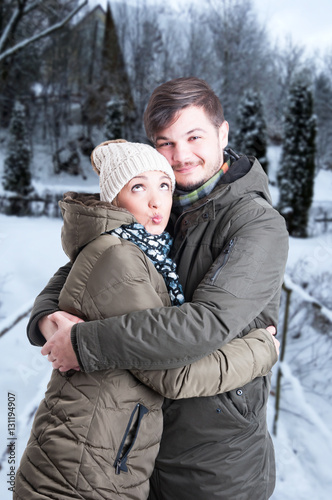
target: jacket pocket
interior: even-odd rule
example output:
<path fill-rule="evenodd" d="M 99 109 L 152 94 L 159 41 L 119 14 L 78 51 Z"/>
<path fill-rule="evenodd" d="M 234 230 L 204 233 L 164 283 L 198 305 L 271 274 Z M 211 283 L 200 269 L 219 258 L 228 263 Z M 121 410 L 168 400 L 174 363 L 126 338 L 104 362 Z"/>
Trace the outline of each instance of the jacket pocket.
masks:
<path fill-rule="evenodd" d="M 203 280 L 203 283 L 214 286 L 223 290 L 238 298 L 246 298 L 253 293 L 258 293 L 259 281 L 256 276 L 260 273 L 266 273 L 264 266 L 268 258 L 266 251 L 258 242 L 251 242 L 249 246 L 246 238 L 237 237 L 230 240 L 224 248 L 211 267 L 209 271 Z M 268 277 L 261 275 L 259 280 L 268 279 Z M 271 283 L 274 289 L 275 284 Z"/>
<path fill-rule="evenodd" d="M 270 386 L 270 375 L 262 377 L 258 377 L 244 386 L 230 391 L 229 392 L 217 395 L 223 403 L 230 411 L 234 417 L 242 424 L 248 423 L 249 424 L 255 421 L 265 415 Z"/>
<path fill-rule="evenodd" d="M 214 264 L 211 270 L 212 275 L 210 276 L 210 280 L 211 284 L 215 284 L 216 281 L 220 273 L 224 267 L 227 263 L 231 253 L 233 247 L 235 242 L 235 239 L 231 239 L 226 246 L 222 251 L 218 259 L 217 260 Z"/>
<path fill-rule="evenodd" d="M 136 441 L 139 431 L 142 419 L 143 419 L 144 415 L 148 413 L 148 409 L 144 405 L 137 403 L 131 415 L 127 426 L 120 445 L 114 464 L 116 474 L 120 474 L 121 471 L 128 472 L 127 464 L 126 463 L 129 455 Z"/>

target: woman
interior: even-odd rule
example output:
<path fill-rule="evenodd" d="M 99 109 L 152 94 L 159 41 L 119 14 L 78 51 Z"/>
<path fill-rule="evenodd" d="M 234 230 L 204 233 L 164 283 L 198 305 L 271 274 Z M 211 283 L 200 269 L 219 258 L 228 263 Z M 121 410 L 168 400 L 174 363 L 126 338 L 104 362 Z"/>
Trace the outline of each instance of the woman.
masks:
<path fill-rule="evenodd" d="M 212 395 L 242 386 L 254 378 L 267 373 L 276 361 L 277 354 L 272 337 L 266 330 L 254 330 L 243 339 L 236 339 L 218 351 L 188 367 L 166 371 L 145 371 L 107 370 L 90 373 L 75 371 L 64 373 L 54 370 L 44 399 L 37 410 L 30 438 L 17 474 L 14 499 L 131 499 L 140 500 L 148 498 L 149 480 L 158 451 L 162 430 L 162 408 L 163 396 L 173 399 Z M 172 168 L 164 157 L 148 145 L 128 143 L 124 141 L 108 141 L 98 146 L 92 153 L 92 164 L 100 177 L 100 196 L 68 193 L 60 204 L 64 220 L 62 235 L 63 248 L 74 264 L 61 293 L 59 303 L 60 308 L 88 320 L 99 319 L 124 314 L 129 311 L 181 304 L 184 300 L 173 262 L 167 256 L 172 240 L 165 230 L 171 209 L 175 180 Z"/>

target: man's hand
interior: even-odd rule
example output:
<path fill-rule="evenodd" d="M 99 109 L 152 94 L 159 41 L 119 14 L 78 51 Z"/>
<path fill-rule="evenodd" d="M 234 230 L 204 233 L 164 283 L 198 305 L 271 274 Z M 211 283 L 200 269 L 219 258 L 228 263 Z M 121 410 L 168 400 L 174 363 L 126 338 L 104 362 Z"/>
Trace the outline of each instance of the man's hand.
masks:
<path fill-rule="evenodd" d="M 274 326 L 270 326 L 265 329 L 273 336 L 273 339 L 278 356 L 279 356 L 279 352 L 280 344 L 279 340 L 275 338 L 276 332 L 276 328 Z"/>
<path fill-rule="evenodd" d="M 62 372 L 70 370 L 70 369 L 79 370 L 78 361 L 71 343 L 71 329 L 74 324 L 81 322 L 84 320 L 63 311 L 59 311 L 47 316 L 48 321 L 54 324 L 51 326 L 49 322 L 47 327 L 49 332 L 53 330 L 53 334 L 49 336 L 48 340 L 44 345 L 41 351 L 42 355 L 48 356 L 48 360 L 52 363 L 53 368 L 58 369 Z"/>
<path fill-rule="evenodd" d="M 50 338 L 57 330 L 58 329 L 57 324 L 52 321 L 49 316 L 44 316 L 38 321 L 38 325 L 39 329 L 43 335 L 47 342 Z"/>

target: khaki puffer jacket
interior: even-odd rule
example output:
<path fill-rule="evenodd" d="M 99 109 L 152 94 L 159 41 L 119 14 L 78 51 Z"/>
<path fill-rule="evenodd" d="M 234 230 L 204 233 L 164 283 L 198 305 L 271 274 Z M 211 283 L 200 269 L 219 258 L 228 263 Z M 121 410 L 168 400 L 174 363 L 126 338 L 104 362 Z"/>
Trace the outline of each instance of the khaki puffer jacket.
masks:
<path fill-rule="evenodd" d="M 27 500 L 40 498 L 129 499 L 145 499 L 148 495 L 148 479 L 152 473 L 162 431 L 162 395 L 173 399 L 212 395 L 240 386 L 258 376 L 267 374 L 277 357 L 272 338 L 265 330 L 257 329 L 247 335 L 245 339 L 237 339 L 218 351 L 190 366 L 167 371 L 105 370 L 92 373 L 76 372 L 64 374 L 54 371 L 44 400 L 37 411 L 30 439 L 17 474 L 15 498 Z M 68 193 L 60 204 L 64 219 L 62 238 L 64 249 L 74 264 L 60 295 L 59 307 L 86 320 L 100 319 L 139 310 L 170 305 L 169 296 L 163 278 L 156 271 L 152 263 L 136 245 L 104 232 L 135 221 L 128 212 L 100 202 L 97 197 Z M 138 377 L 157 392 L 140 383 Z"/>

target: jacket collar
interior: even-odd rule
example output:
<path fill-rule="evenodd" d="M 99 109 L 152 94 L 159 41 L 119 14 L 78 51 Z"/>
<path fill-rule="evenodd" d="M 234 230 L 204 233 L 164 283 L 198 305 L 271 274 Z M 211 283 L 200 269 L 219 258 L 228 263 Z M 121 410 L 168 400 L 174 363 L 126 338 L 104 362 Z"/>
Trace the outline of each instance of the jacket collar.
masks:
<path fill-rule="evenodd" d="M 217 211 L 221 208 L 225 208 L 238 199 L 249 193 L 255 196 L 261 197 L 265 199 L 272 205 L 271 197 L 268 188 L 268 178 L 257 159 L 253 157 L 234 155 L 235 153 L 231 150 L 227 150 L 227 153 L 231 152 L 231 157 L 232 161 L 231 166 L 227 173 L 221 177 L 217 185 L 210 194 L 197 201 L 190 206 L 184 208 L 180 215 L 177 210 L 173 210 L 172 215 L 172 224 L 175 224 L 177 218 L 183 218 L 183 216 L 196 212 L 195 223 L 204 222 L 214 219 Z M 172 233 L 170 225 L 168 230 Z M 194 218 L 190 218 L 192 222 Z"/>

